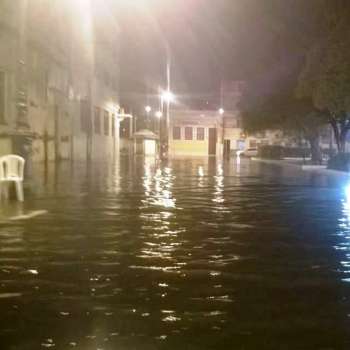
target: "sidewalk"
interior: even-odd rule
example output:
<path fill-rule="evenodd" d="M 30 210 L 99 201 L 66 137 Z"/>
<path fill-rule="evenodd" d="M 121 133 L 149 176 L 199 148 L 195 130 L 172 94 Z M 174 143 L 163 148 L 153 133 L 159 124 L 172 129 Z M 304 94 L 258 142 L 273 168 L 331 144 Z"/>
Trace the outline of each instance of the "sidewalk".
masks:
<path fill-rule="evenodd" d="M 350 173 L 340 171 L 336 170 L 329 169 L 328 170 L 326 165 L 316 165 L 304 164 L 303 160 L 299 158 L 287 158 L 280 160 L 274 160 L 258 158 L 251 158 L 252 161 L 260 162 L 262 163 L 271 164 L 288 167 L 292 167 L 297 168 L 303 171 L 310 171 L 326 175 L 333 175 L 350 176 Z"/>

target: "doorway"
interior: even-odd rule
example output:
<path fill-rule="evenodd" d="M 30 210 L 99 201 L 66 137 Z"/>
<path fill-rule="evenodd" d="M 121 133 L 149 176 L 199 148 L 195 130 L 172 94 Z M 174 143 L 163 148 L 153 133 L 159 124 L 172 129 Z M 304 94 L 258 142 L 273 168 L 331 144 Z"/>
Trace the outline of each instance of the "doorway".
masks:
<path fill-rule="evenodd" d="M 155 156 L 156 154 L 156 141 L 154 140 L 144 140 L 144 154 L 147 156 Z"/>
<path fill-rule="evenodd" d="M 209 154 L 210 156 L 214 156 L 216 155 L 217 139 L 217 132 L 216 128 L 210 128 L 209 131 Z"/>
<path fill-rule="evenodd" d="M 224 157 L 228 158 L 230 157 L 231 145 L 230 140 L 224 140 Z"/>

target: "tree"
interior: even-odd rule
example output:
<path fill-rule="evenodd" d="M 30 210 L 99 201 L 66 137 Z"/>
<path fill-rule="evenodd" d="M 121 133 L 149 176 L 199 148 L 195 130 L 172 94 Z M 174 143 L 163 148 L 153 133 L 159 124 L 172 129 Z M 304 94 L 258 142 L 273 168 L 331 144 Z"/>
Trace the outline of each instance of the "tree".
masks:
<path fill-rule="evenodd" d="M 322 155 L 319 144 L 321 128 L 327 123 L 327 114 L 320 111 L 315 108 L 311 99 L 297 99 L 292 90 L 280 93 L 265 98 L 256 103 L 249 102 L 245 105 L 243 101 L 243 120 L 244 128 L 249 132 L 255 132 L 268 129 L 280 129 L 300 134 L 304 138 L 309 142 L 312 156 L 312 162 L 316 164 L 320 163 L 322 159 Z"/>
<path fill-rule="evenodd" d="M 264 66 L 258 77 L 249 82 L 250 89 L 246 92 L 242 104 L 245 128 L 256 131 L 271 128 L 279 128 L 301 132 L 310 143 L 313 161 L 317 162 L 320 156 L 318 142 L 320 128 L 326 123 L 331 124 L 334 131 L 335 137 L 339 151 L 344 153 L 346 136 L 350 128 L 349 103 L 350 81 L 349 77 L 350 53 L 350 26 L 348 22 L 350 5 L 348 0 L 316 0 L 287 2 L 288 6 L 284 8 L 285 2 L 271 1 L 271 8 L 262 16 L 266 23 L 271 23 L 271 30 L 274 34 L 274 49 L 269 51 L 269 61 Z M 291 13 L 291 21 L 286 19 L 281 22 L 280 18 L 287 18 Z M 277 36 L 273 28 L 279 28 Z"/>
<path fill-rule="evenodd" d="M 315 107 L 319 110 L 328 115 L 328 121 L 333 129 L 336 142 L 339 153 L 344 153 L 347 134 L 350 130 L 350 30 L 350 26 L 345 17 L 329 28 L 330 31 L 324 40 L 317 42 L 309 51 L 306 58 L 305 64 L 300 75 L 298 85 L 296 91 L 298 97 L 303 98 L 311 98 Z M 336 17 L 332 16 L 332 23 Z"/>

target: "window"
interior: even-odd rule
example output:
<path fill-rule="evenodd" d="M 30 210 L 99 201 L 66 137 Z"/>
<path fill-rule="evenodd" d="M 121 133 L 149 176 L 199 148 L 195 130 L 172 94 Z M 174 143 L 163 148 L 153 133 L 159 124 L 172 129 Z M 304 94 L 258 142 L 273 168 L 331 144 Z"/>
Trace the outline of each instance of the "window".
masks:
<path fill-rule="evenodd" d="M 115 125 L 116 121 L 114 113 L 112 116 L 112 121 L 111 119 L 112 125 L 112 137 L 116 137 L 116 130 Z"/>
<path fill-rule="evenodd" d="M 108 72 L 104 72 L 104 81 L 106 86 L 109 86 L 111 81 L 111 80 L 110 76 Z"/>
<path fill-rule="evenodd" d="M 130 118 L 126 118 L 120 122 L 119 133 L 120 138 L 126 138 L 126 139 L 130 138 L 131 128 L 132 119 Z"/>
<path fill-rule="evenodd" d="M 109 134 L 109 112 L 105 110 L 104 113 L 104 133 L 107 137 Z"/>
<path fill-rule="evenodd" d="M 205 141 L 205 129 L 201 127 L 197 128 L 197 140 L 203 141 L 204 139 Z"/>
<path fill-rule="evenodd" d="M 255 140 L 250 140 L 249 143 L 249 148 L 255 148 L 253 149 L 257 148 L 257 141 Z"/>
<path fill-rule="evenodd" d="M 88 130 L 88 121 L 90 113 L 89 112 L 89 105 L 87 100 L 81 100 L 80 105 L 80 115 L 81 125 L 81 129 L 83 132 L 87 132 Z"/>
<path fill-rule="evenodd" d="M 43 87 L 42 85 L 44 101 L 46 104 L 48 101 L 48 95 L 49 79 L 49 73 L 46 69 L 45 71 L 44 74 Z"/>
<path fill-rule="evenodd" d="M 176 140 L 181 140 L 181 128 L 179 127 L 173 127 L 173 139 Z"/>
<path fill-rule="evenodd" d="M 266 136 L 266 132 L 262 131 L 263 132 L 259 132 L 255 135 L 259 138 L 265 138 Z"/>
<path fill-rule="evenodd" d="M 193 140 L 193 128 L 191 127 L 185 127 L 185 140 Z"/>
<path fill-rule="evenodd" d="M 100 108 L 96 107 L 95 106 L 94 121 L 94 125 L 95 133 L 97 134 L 101 134 L 101 125 L 100 112 Z"/>
<path fill-rule="evenodd" d="M 4 124 L 5 122 L 5 87 L 6 89 L 5 82 L 5 74 L 4 72 L 0 72 L 0 124 Z"/>

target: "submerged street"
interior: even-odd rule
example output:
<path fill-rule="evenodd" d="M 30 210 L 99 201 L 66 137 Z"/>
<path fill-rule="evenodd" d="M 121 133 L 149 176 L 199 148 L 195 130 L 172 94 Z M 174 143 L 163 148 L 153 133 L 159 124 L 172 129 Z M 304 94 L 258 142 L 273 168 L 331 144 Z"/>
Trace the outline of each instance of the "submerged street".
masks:
<path fill-rule="evenodd" d="M 348 349 L 350 344 L 349 325 L 350 261 L 349 257 L 350 201 L 346 178 L 303 172 L 295 168 L 274 166 L 242 159 L 241 163 L 211 159 L 171 160 L 163 163 L 141 158 L 122 158 L 113 165 L 98 163 L 91 167 L 63 163 L 56 169 L 32 168 L 34 181 L 27 183 L 25 204 L 14 202 L 0 208 L 0 343 L 2 349 L 168 349 Z"/>

